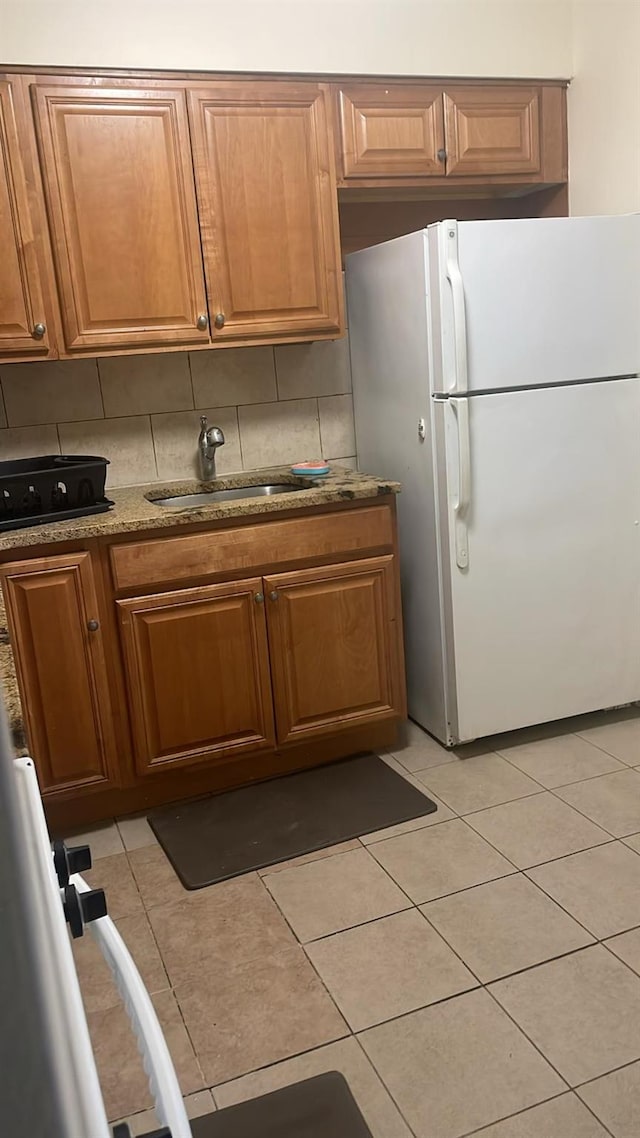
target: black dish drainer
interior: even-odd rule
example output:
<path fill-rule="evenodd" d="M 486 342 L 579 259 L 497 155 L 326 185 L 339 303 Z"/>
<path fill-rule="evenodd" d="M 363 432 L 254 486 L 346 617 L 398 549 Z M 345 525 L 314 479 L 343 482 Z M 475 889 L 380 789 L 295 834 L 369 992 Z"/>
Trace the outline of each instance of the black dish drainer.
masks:
<path fill-rule="evenodd" d="M 104 512 L 112 506 L 113 502 L 104 497 L 107 459 L 95 456 L 52 455 L 0 462 L 0 531 L 8 530 Z"/>

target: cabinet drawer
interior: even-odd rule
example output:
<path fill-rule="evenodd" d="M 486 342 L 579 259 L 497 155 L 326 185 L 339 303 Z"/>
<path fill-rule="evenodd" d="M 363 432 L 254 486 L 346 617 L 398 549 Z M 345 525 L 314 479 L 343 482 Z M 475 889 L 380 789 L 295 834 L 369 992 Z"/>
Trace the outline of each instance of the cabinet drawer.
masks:
<path fill-rule="evenodd" d="M 312 559 L 333 559 L 362 551 L 386 549 L 393 546 L 393 521 L 390 507 L 382 505 L 320 515 L 302 517 L 168 538 L 161 538 L 112 546 L 110 552 L 114 583 L 117 590 L 152 589 L 163 583 L 202 579 L 222 573 L 229 575 L 242 571 L 248 574 L 288 563 L 306 562 Z"/>

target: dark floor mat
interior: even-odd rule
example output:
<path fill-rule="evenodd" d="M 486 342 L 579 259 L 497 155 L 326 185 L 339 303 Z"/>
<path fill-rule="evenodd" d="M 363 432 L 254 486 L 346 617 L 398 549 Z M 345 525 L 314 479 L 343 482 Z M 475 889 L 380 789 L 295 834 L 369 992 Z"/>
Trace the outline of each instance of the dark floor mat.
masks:
<path fill-rule="evenodd" d="M 437 805 L 375 755 L 368 754 L 202 799 L 153 810 L 147 818 L 185 888 L 196 889 L 415 818 L 434 812 Z"/>
<path fill-rule="evenodd" d="M 343 1075 L 338 1072 L 328 1072 L 248 1101 L 224 1108 L 216 1112 L 191 1121 L 192 1138 L 372 1138 L 371 1132 L 365 1123 Z"/>

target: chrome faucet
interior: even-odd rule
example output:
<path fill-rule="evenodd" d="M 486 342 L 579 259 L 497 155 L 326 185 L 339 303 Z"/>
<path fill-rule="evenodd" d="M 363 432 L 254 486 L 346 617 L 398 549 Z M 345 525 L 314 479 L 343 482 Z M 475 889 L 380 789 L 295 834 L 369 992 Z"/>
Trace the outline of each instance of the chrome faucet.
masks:
<path fill-rule="evenodd" d="M 222 429 L 216 426 L 207 427 L 207 417 L 203 415 L 200 418 L 201 428 L 198 440 L 198 445 L 201 477 L 203 481 L 213 481 L 216 477 L 216 449 L 226 443 Z"/>

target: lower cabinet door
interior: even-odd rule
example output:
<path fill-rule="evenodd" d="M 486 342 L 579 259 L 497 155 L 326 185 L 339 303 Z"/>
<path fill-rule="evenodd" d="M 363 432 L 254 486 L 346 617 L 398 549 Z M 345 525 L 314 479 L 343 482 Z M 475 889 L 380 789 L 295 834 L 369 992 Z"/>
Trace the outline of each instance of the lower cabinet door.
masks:
<path fill-rule="evenodd" d="M 104 789 L 110 783 L 117 784 L 117 760 L 102 630 L 90 553 L 83 553 L 40 558 L 2 565 L 1 578 L 29 747 L 36 765 L 41 791 L 46 795 L 81 789 Z"/>
<path fill-rule="evenodd" d="M 141 774 L 230 757 L 274 745 L 273 717 L 266 626 L 261 578 L 177 591 L 141 598 L 118 601 L 133 729 L 136 766 Z"/>
<path fill-rule="evenodd" d="M 394 558 L 390 556 L 278 575 L 265 579 L 265 587 L 278 741 L 283 743 L 330 734 L 338 729 L 398 717 L 404 711 L 404 677 L 401 646 L 401 631 L 396 620 L 396 584 Z"/>

